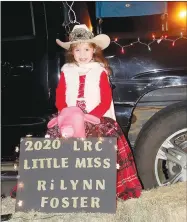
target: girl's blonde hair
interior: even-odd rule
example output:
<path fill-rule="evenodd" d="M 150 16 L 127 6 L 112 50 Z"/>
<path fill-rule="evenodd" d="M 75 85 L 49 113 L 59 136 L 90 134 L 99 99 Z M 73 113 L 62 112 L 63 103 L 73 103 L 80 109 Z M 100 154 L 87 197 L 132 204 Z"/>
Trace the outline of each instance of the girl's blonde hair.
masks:
<path fill-rule="evenodd" d="M 104 57 L 103 53 L 100 47 L 99 47 L 94 43 L 88 43 L 89 45 L 95 49 L 95 51 L 93 55 L 93 60 L 94 62 L 98 62 L 103 64 L 105 69 L 107 70 L 107 74 L 109 75 L 111 74 L 111 70 L 109 66 L 108 62 Z M 75 43 L 70 45 L 70 49 L 66 52 L 66 62 L 69 63 L 76 63 L 76 62 L 73 55 L 73 51 L 76 46 L 82 43 Z"/>

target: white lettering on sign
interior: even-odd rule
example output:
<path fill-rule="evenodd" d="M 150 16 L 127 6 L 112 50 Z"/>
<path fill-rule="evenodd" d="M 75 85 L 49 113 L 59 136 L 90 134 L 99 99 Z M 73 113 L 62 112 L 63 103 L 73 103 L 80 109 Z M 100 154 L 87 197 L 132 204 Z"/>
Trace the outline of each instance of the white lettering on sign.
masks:
<path fill-rule="evenodd" d="M 67 168 L 69 167 L 68 162 L 68 158 L 59 158 L 61 159 L 53 158 L 41 158 L 39 159 L 35 159 L 27 160 L 29 159 L 24 159 L 24 169 L 27 170 L 34 169 L 38 169 L 55 168 Z"/>
<path fill-rule="evenodd" d="M 100 208 L 100 198 L 98 197 L 75 197 L 67 198 L 69 197 L 64 197 L 60 199 L 61 198 L 53 198 L 49 199 L 49 197 L 41 197 L 41 207 L 43 208 L 47 206 L 45 205 L 49 205 L 52 208 L 58 208 L 61 202 L 62 205 L 60 206 L 63 208 L 71 207 L 70 206 L 74 208 L 84 208 L 88 207 L 95 208 Z"/>
<path fill-rule="evenodd" d="M 60 187 L 60 190 L 65 190 L 70 189 L 75 190 L 79 189 L 84 190 L 105 190 L 105 181 L 104 179 L 100 180 L 91 180 L 93 179 L 85 180 L 66 180 L 68 181 L 62 180 L 59 181 L 61 182 L 55 181 L 52 178 L 50 182 L 45 180 L 38 180 L 37 183 L 37 190 L 40 191 L 45 191 L 49 189 L 52 190 L 56 189 L 55 188 L 54 184 Z"/>
<path fill-rule="evenodd" d="M 33 142 L 32 140 L 28 141 L 25 142 L 26 147 L 25 150 L 26 151 L 34 151 L 32 150 L 38 151 L 44 149 L 42 150 L 58 149 L 62 146 L 60 145 L 62 145 L 60 140 L 58 139 L 52 140 L 46 139 L 43 141 L 37 141 Z"/>
<path fill-rule="evenodd" d="M 95 145 L 90 141 L 83 141 L 83 145 L 82 148 L 78 147 L 78 142 L 76 141 L 74 141 L 73 150 L 76 151 L 90 151 L 94 150 L 98 151 L 102 151 L 102 148 L 98 146 L 100 145 L 98 144 L 102 144 L 104 142 L 100 141 L 96 142 Z"/>
<path fill-rule="evenodd" d="M 100 157 L 95 157 L 97 158 L 76 158 L 75 168 L 100 168 L 98 167 L 109 168 L 110 166 L 110 159 L 107 158 L 102 160 Z"/>

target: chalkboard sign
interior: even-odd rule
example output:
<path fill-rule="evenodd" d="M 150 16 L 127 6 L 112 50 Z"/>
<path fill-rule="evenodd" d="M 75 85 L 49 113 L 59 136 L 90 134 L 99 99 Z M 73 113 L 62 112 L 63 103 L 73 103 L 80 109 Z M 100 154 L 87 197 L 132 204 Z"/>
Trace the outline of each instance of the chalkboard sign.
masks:
<path fill-rule="evenodd" d="M 35 138 L 21 138 L 20 151 L 19 174 L 18 187 L 16 201 L 16 211 L 22 211 L 24 212 L 32 210 L 49 213 L 72 212 L 93 212 L 116 213 L 116 138 L 109 138 L 76 139 L 57 139 Z"/>

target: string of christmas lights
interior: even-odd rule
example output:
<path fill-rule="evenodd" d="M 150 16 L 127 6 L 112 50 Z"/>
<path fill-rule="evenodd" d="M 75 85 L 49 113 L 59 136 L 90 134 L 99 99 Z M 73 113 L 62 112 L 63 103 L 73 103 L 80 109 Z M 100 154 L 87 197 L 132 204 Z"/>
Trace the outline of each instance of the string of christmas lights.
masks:
<path fill-rule="evenodd" d="M 113 42 L 112 40 L 111 43 L 113 43 L 119 46 L 120 48 L 121 46 L 121 53 L 123 53 L 124 55 L 125 51 L 124 48 L 130 47 L 138 43 L 143 45 L 147 46 L 148 50 L 151 51 L 151 49 L 150 45 L 154 43 L 155 42 L 159 43 L 158 44 L 162 41 L 168 41 L 172 42 L 172 46 L 175 46 L 175 42 L 180 39 L 186 39 L 187 41 L 187 37 L 183 36 L 183 35 L 182 31 L 180 37 L 176 38 L 175 40 L 167 38 L 167 35 L 161 36 L 161 38 L 157 39 L 154 34 L 152 36 L 153 40 L 149 43 L 148 44 L 144 42 L 141 41 L 139 37 L 138 36 L 138 40 L 126 45 L 122 45 L 118 42 L 118 38 L 115 38 Z"/>
<path fill-rule="evenodd" d="M 167 38 L 169 36 L 165 35 L 160 37 L 162 38 L 156 39 L 154 33 L 152 36 L 153 40 L 149 43 L 142 42 L 138 36 L 138 40 L 126 45 L 122 45 L 118 42 L 118 38 L 115 38 L 113 42 L 112 40 L 111 43 L 113 43 L 117 45 L 121 48 L 121 53 L 124 54 L 125 52 L 124 48 L 130 47 L 133 46 L 138 43 L 144 45 L 148 48 L 149 51 L 151 51 L 151 47 L 149 46 L 155 42 L 159 43 L 158 44 L 162 41 L 168 41 L 172 42 L 172 46 L 175 46 L 175 42 L 180 39 L 187 39 L 187 37 L 184 37 L 182 32 L 181 31 L 181 35 L 177 38 L 175 40 Z M 65 8 L 67 5 L 69 8 L 68 12 L 68 16 L 69 22 L 67 23 L 64 22 L 62 25 L 64 26 L 67 33 L 68 35 L 71 32 L 70 27 L 71 24 L 79 24 L 81 23 L 77 21 L 76 14 L 72 7 L 73 7 L 74 1 L 73 1 L 70 6 L 66 0 L 66 2 L 62 2 Z M 74 19 L 72 21 L 70 13 L 72 12 L 73 14 Z"/>
<path fill-rule="evenodd" d="M 69 21 L 67 24 L 64 20 L 64 23 L 61 25 L 64 26 L 67 33 L 69 34 L 71 30 L 70 29 L 70 25 L 73 24 L 80 24 L 77 20 L 75 12 L 72 7 L 73 7 L 74 1 L 70 4 L 72 5 L 69 5 L 67 1 L 66 2 L 62 2 L 65 8 L 67 7 L 65 6 L 69 7 L 68 13 L 68 17 Z M 74 19 L 72 21 L 70 13 L 72 12 L 73 14 Z"/>

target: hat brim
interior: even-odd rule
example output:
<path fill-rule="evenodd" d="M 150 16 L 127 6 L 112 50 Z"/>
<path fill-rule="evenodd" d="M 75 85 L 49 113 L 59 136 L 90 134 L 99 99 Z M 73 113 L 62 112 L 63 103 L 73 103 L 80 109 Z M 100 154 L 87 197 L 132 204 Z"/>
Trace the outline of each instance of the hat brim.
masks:
<path fill-rule="evenodd" d="M 95 37 L 91 39 L 85 40 L 80 40 L 69 42 L 63 42 L 58 39 L 56 39 L 56 43 L 63 48 L 67 50 L 69 49 L 71 44 L 83 42 L 90 43 L 88 42 L 93 43 L 94 43 L 98 46 L 103 50 L 108 47 L 110 43 L 110 39 L 109 36 L 108 36 L 104 34 L 100 34 Z"/>

